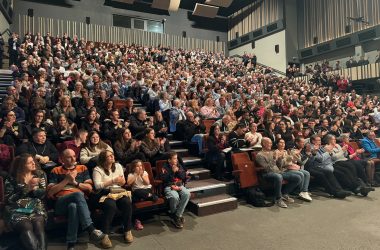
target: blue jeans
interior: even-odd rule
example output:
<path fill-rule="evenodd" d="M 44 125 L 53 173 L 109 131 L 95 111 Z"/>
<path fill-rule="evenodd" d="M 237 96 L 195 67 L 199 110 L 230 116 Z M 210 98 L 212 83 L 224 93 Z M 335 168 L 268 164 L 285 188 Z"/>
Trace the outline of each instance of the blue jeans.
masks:
<path fill-rule="evenodd" d="M 169 201 L 170 213 L 174 214 L 179 217 L 182 217 L 183 213 L 190 198 L 190 192 L 183 186 L 182 186 L 180 191 L 176 191 L 171 189 L 171 187 L 166 187 L 165 186 L 164 193 L 166 197 Z"/>
<path fill-rule="evenodd" d="M 302 192 L 308 192 L 308 188 L 310 181 L 310 173 L 308 171 L 301 169 L 299 170 L 292 170 L 288 171 L 289 173 L 294 175 L 298 175 L 300 176 L 302 180 L 300 185 L 301 191 Z"/>
<path fill-rule="evenodd" d="M 286 195 L 293 191 L 295 189 L 301 184 L 302 180 L 300 176 L 291 174 L 289 172 L 279 173 L 269 172 L 271 173 L 267 173 L 263 174 L 264 179 L 268 179 L 273 182 L 274 186 L 274 196 L 275 200 L 281 199 L 282 195 L 282 194 Z M 284 188 L 282 191 L 282 181 L 287 179 L 288 183 L 288 184 L 284 186 Z"/>
<path fill-rule="evenodd" d="M 77 243 L 77 235 L 79 224 L 80 224 L 82 229 L 86 229 L 93 223 L 90 214 L 83 192 L 76 192 L 58 198 L 55 205 L 55 215 L 62 215 L 67 216 L 68 222 L 67 226 L 66 243 Z"/>
<path fill-rule="evenodd" d="M 196 134 L 191 138 L 191 142 L 196 142 L 198 145 L 199 154 L 202 154 L 203 152 L 203 139 L 204 135 L 202 134 Z"/>

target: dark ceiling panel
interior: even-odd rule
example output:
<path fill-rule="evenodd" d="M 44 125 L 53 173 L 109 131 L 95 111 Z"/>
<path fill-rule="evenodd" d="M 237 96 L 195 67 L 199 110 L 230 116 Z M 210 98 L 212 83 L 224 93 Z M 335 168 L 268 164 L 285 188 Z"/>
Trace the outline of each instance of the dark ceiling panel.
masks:
<path fill-rule="evenodd" d="M 110 6 L 117 8 L 121 8 L 154 14 L 158 14 L 154 9 L 150 7 L 153 1 L 151 0 L 135 0 L 135 3 L 133 5 L 125 4 L 111 0 L 105 0 L 105 5 Z M 254 2 L 258 0 L 234 0 L 231 5 L 227 8 L 220 7 L 218 14 L 220 16 L 226 17 Z M 204 4 L 205 0 L 181 0 L 180 7 L 182 9 L 193 11 L 196 3 L 200 3 Z M 165 15 L 165 13 L 161 12 L 160 11 L 159 15 Z M 166 15 L 170 14 L 166 11 Z"/>
<path fill-rule="evenodd" d="M 46 4 L 53 5 L 63 7 L 73 7 L 73 5 L 67 2 L 69 1 L 65 0 L 24 0 L 22 1 L 33 2 L 42 4 Z"/>

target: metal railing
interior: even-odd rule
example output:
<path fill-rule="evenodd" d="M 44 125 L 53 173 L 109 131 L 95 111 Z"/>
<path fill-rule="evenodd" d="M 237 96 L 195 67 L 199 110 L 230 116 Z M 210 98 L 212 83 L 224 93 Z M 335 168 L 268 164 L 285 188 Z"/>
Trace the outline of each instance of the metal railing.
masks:
<path fill-rule="evenodd" d="M 376 63 L 374 63 L 366 65 L 353 67 L 349 68 L 344 68 L 346 69 L 328 71 L 327 74 L 330 75 L 332 74 L 350 78 L 353 81 L 363 80 L 370 79 L 375 79 L 380 77 L 380 62 Z M 297 77 L 294 79 L 299 79 L 308 81 L 312 78 L 312 74 L 307 74 L 304 76 Z"/>

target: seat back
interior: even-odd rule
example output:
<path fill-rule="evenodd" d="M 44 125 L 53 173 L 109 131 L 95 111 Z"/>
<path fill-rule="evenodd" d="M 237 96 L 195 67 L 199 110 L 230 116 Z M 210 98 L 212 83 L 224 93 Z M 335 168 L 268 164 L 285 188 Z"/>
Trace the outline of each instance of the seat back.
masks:
<path fill-rule="evenodd" d="M 209 119 L 205 120 L 202 121 L 204 126 L 205 126 L 206 132 L 208 134 L 212 125 L 215 123 L 215 120 Z"/>
<path fill-rule="evenodd" d="M 240 153 L 235 153 L 231 155 L 232 163 L 234 171 L 235 170 L 237 170 L 238 166 L 238 164 L 247 163 L 251 162 L 251 160 L 247 152 L 242 152 Z"/>
<path fill-rule="evenodd" d="M 348 144 L 356 151 L 357 149 L 361 149 L 360 148 L 357 142 L 353 141 L 350 141 Z"/>
<path fill-rule="evenodd" d="M 380 146 L 380 139 L 378 138 L 375 139 L 375 143 L 379 148 Z"/>
<path fill-rule="evenodd" d="M 150 183 L 153 184 L 154 182 L 154 178 L 151 165 L 149 162 L 143 162 L 143 165 L 145 170 L 148 174 Z"/>
<path fill-rule="evenodd" d="M 14 158 L 14 147 L 6 145 L 7 144 L 0 144 L 0 170 L 2 170 L 6 172 L 9 172 L 11 165 L 12 162 Z"/>
<path fill-rule="evenodd" d="M 160 179 L 160 175 L 162 172 L 162 168 L 163 170 L 164 164 L 168 161 L 164 160 L 157 160 L 156 163 L 156 179 Z"/>
<path fill-rule="evenodd" d="M 4 206 L 5 196 L 4 181 L 2 176 L 0 176 L 0 212 L 3 206 Z"/>
<path fill-rule="evenodd" d="M 255 167 L 255 163 L 251 161 L 250 162 L 242 163 L 237 163 L 236 167 L 239 173 L 238 177 L 240 186 L 243 189 L 259 185 L 259 181 Z"/>
<path fill-rule="evenodd" d="M 122 99 L 116 99 L 118 100 L 113 100 L 113 102 L 114 108 L 119 110 L 125 107 L 126 107 L 126 105 L 127 101 Z"/>

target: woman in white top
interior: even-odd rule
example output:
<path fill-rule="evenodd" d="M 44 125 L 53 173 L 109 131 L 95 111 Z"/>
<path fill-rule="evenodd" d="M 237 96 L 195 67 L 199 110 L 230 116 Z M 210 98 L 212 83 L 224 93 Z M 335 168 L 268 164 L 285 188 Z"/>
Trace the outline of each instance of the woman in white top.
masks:
<path fill-rule="evenodd" d="M 109 193 L 111 188 L 120 188 L 124 186 L 126 182 L 124 177 L 123 168 L 119 163 L 115 163 L 114 155 L 112 151 L 106 150 L 99 154 L 98 166 L 93 169 L 93 179 L 95 188 L 99 195 L 99 198 Z M 132 226 L 131 222 L 132 214 L 132 203 L 130 197 L 126 196 L 116 197 L 107 197 L 103 202 L 98 202 L 98 207 L 103 210 L 102 226 L 104 231 L 108 234 L 110 233 L 111 226 L 114 216 L 119 209 L 121 212 L 122 218 L 122 222 L 124 229 L 124 238 L 127 243 L 131 243 L 133 240 L 132 231 L 131 233 Z"/>

